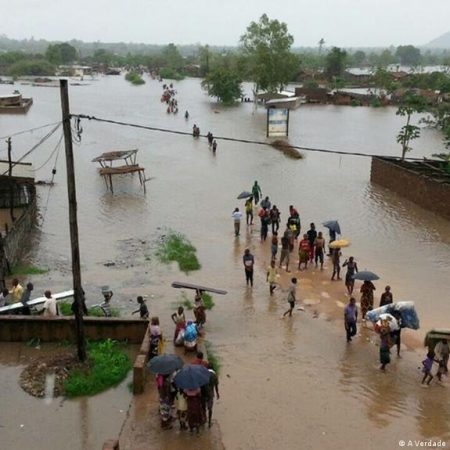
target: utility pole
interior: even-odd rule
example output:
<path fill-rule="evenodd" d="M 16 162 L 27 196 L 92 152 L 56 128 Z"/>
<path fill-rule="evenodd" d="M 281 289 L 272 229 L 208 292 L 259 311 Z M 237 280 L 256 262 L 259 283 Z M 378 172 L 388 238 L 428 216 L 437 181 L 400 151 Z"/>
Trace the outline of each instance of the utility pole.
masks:
<path fill-rule="evenodd" d="M 70 112 L 67 80 L 60 80 L 60 90 L 65 148 L 67 176 L 68 197 L 69 205 L 69 217 L 73 279 L 74 303 L 72 308 L 75 314 L 76 336 L 78 356 L 80 361 L 86 361 L 86 345 L 84 331 L 83 316 L 84 294 L 81 284 L 81 279 L 80 258 L 78 236 L 77 211 L 76 190 L 72 138 L 70 118 Z"/>
<path fill-rule="evenodd" d="M 9 137 L 6 142 L 7 142 L 8 148 L 8 171 L 10 190 L 10 214 L 11 220 L 13 223 L 16 219 L 14 215 L 14 184 L 12 180 L 12 151 L 11 138 Z"/>

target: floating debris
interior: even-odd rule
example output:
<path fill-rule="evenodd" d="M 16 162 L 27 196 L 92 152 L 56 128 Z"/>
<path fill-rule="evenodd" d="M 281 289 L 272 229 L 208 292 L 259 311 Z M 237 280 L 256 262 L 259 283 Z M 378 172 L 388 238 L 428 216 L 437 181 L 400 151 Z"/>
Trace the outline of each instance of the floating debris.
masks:
<path fill-rule="evenodd" d="M 279 139 L 272 142 L 270 145 L 278 150 L 282 152 L 287 156 L 293 159 L 303 159 L 304 155 L 296 149 L 293 147 L 287 142 Z"/>

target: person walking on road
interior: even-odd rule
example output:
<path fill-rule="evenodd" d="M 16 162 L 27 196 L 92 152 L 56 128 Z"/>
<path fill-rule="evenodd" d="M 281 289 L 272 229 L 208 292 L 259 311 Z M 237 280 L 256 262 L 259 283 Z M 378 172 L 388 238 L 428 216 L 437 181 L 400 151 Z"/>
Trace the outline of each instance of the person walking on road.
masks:
<path fill-rule="evenodd" d="M 245 249 L 244 255 L 243 258 L 243 262 L 245 271 L 246 281 L 247 287 L 249 284 L 252 288 L 253 287 L 253 283 L 254 263 L 254 256 L 251 254 L 249 249 Z"/>
<path fill-rule="evenodd" d="M 356 335 L 357 331 L 357 318 L 358 314 L 355 297 L 351 297 L 349 301 L 344 310 L 344 321 L 346 333 L 347 342 L 352 342 L 352 337 Z"/>
<path fill-rule="evenodd" d="M 240 222 L 242 217 L 242 213 L 239 210 L 239 208 L 235 208 L 235 209 L 233 212 L 232 217 L 234 221 L 234 228 L 236 238 L 240 233 Z"/>
<path fill-rule="evenodd" d="M 255 181 L 253 186 L 252 189 L 252 194 L 255 201 L 255 205 L 258 205 L 259 201 L 259 200 L 262 196 L 262 192 L 260 187 L 257 181 Z"/>
<path fill-rule="evenodd" d="M 296 296 L 297 278 L 295 278 L 295 277 L 291 279 L 291 282 L 290 286 L 288 290 L 288 295 L 287 300 L 289 304 L 289 309 L 285 312 L 284 313 L 282 317 L 283 318 L 287 315 L 289 315 L 289 317 L 292 317 L 292 313 L 295 307 L 296 300 Z"/>

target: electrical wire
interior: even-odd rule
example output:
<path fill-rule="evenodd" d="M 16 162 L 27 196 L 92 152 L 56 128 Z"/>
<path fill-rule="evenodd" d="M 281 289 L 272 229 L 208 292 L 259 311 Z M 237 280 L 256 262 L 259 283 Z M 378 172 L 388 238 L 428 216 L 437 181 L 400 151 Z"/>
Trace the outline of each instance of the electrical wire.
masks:
<path fill-rule="evenodd" d="M 20 131 L 15 133 L 0 137 L 0 140 L 9 138 L 35 131 L 61 123 L 61 121 L 57 121 L 59 122 L 55 122 L 47 124 L 37 127 Z"/>
<path fill-rule="evenodd" d="M 56 126 L 51 130 L 43 137 L 39 140 L 37 144 L 36 144 L 16 161 L 12 162 L 11 166 L 11 170 L 16 165 L 22 161 L 40 146 L 56 132 L 60 126 L 61 126 L 62 122 L 58 122 Z M 4 173 L 0 175 L 0 176 L 4 176 L 5 175 L 9 172 L 10 168 L 8 168 Z"/>
<path fill-rule="evenodd" d="M 51 159 L 56 152 L 59 151 L 63 137 L 64 137 L 63 133 L 61 133 L 61 135 L 55 147 L 47 159 L 42 165 L 32 171 L 36 172 L 43 168 Z"/>
<path fill-rule="evenodd" d="M 71 117 L 74 118 L 92 120 L 100 122 L 123 126 L 127 126 L 135 128 L 179 135 L 192 136 L 191 132 L 167 129 L 143 125 L 132 123 L 100 118 L 83 114 L 72 114 Z M 289 147 L 302 151 L 326 153 L 329 154 L 335 154 L 347 156 L 371 157 L 380 157 L 398 159 L 397 156 L 380 155 L 357 152 L 349 152 L 337 150 L 299 146 L 289 144 Z M 218 140 L 266 146 L 273 146 L 269 142 L 220 136 L 214 136 L 214 139 Z M 405 160 L 416 161 L 423 161 L 423 158 L 404 158 Z M 200 135 L 200 137 L 207 138 L 207 135 Z"/>

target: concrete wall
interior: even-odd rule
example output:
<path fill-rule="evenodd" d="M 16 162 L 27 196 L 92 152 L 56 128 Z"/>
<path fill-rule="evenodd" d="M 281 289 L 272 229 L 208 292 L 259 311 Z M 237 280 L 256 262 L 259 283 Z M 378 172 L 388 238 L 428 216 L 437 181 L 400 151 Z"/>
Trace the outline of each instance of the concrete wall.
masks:
<path fill-rule="evenodd" d="M 424 208 L 429 210 L 450 220 L 450 184 L 437 181 L 425 175 L 419 174 L 411 170 L 402 167 L 386 158 L 372 158 L 371 175 L 371 181 L 389 189 Z"/>
<path fill-rule="evenodd" d="M 75 323 L 73 317 L 65 317 L 49 318 L 41 316 L 0 316 L 0 341 L 13 341 L 26 342 L 33 338 L 37 338 L 44 342 L 70 341 L 74 341 L 75 331 Z M 106 339 L 108 338 L 120 341 L 127 341 L 133 344 L 141 344 L 148 326 L 149 321 L 140 319 L 107 318 L 89 317 L 84 317 L 85 334 L 87 339 L 94 340 Z"/>
<path fill-rule="evenodd" d="M 36 199 L 25 209 L 23 210 L 23 214 L 17 219 L 9 229 L 7 234 L 2 236 L 4 252 L 10 266 L 11 268 L 18 263 L 28 248 L 25 244 L 29 242 L 30 233 L 35 224 L 36 218 Z"/>

